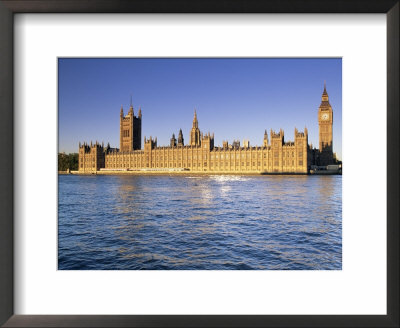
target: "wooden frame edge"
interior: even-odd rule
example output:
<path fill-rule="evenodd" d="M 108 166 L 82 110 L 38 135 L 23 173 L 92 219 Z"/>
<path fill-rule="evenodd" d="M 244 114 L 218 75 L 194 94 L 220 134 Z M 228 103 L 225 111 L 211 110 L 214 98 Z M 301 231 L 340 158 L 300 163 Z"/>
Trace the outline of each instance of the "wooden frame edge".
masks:
<path fill-rule="evenodd" d="M 108 0 L 82 1 L 63 0 L 59 1 L 44 0 L 32 1 L 19 1 L 1 0 L 0 5 L 0 49 L 8 49 L 0 52 L 0 108 L 2 120 L 0 120 L 0 138 L 5 156 L 0 157 L 0 206 L 2 210 L 0 224 L 0 325 L 7 327 L 158 327 L 164 326 L 185 327 L 215 326 L 236 327 L 298 327 L 302 326 L 315 327 L 399 327 L 399 205 L 397 201 L 399 197 L 399 150 L 400 146 L 399 129 L 399 16 L 400 6 L 398 0 L 309 0 L 285 0 L 259 1 L 251 0 L 215 1 L 207 0 L 203 2 L 195 1 L 173 0 L 167 3 L 161 0 L 112 1 Z M 387 219 L 387 294 L 388 314 L 383 316 L 224 316 L 92 316 L 14 315 L 13 279 L 13 177 L 14 173 L 13 156 L 13 14 L 24 13 L 49 12 L 75 13 L 80 12 L 100 12 L 175 13 L 179 12 L 192 13 L 253 13 L 387 13 L 387 125 L 388 131 L 387 154 Z"/>
<path fill-rule="evenodd" d="M 13 186 L 13 82 L 13 13 L 0 2 L 0 112 L 1 116 L 0 123 L 0 139 L 4 148 L 0 157 L 0 264 L 0 325 L 9 317 L 13 314 L 14 310 L 13 303 L 14 303 L 13 290 L 14 281 L 13 260 Z"/>

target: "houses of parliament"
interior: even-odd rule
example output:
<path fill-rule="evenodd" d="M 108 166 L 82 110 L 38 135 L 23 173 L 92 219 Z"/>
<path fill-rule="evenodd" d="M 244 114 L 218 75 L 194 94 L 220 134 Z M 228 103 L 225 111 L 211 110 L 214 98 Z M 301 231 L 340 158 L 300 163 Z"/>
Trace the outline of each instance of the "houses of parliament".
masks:
<path fill-rule="evenodd" d="M 105 146 L 97 142 L 89 144 L 79 144 L 79 173 L 95 173 L 103 171 L 115 172 L 120 171 L 165 171 L 169 172 L 178 171 L 207 172 L 223 173 L 308 174 L 312 165 L 325 166 L 335 163 L 332 144 L 333 111 L 329 99 L 325 84 L 318 112 L 319 136 L 319 148 L 314 148 L 308 142 L 308 132 L 306 127 L 302 133 L 295 128 L 294 141 L 285 141 L 283 129 L 277 132 L 264 133 L 263 145 L 251 147 L 248 142 L 241 146 L 239 141 L 234 141 L 230 144 L 225 140 L 222 147 L 214 147 L 214 134 L 203 134 L 200 130 L 196 111 L 195 111 L 189 138 L 189 143 L 185 144 L 181 129 L 177 139 L 173 133 L 168 146 L 157 146 L 157 138 L 144 138 L 144 147 L 142 148 L 141 128 L 142 124 L 142 113 L 140 108 L 136 117 L 132 104 L 125 116 L 122 106 L 120 112 L 120 148 L 111 148 L 109 144 Z"/>

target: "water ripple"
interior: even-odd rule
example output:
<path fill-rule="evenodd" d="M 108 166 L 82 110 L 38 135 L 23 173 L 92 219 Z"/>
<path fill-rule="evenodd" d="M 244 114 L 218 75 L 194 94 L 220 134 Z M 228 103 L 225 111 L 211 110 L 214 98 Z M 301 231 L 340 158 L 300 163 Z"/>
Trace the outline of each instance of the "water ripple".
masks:
<path fill-rule="evenodd" d="M 179 176 L 90 176 L 60 175 L 59 179 L 58 264 L 61 270 L 273 270 L 340 270 L 342 266 L 342 176 Z"/>

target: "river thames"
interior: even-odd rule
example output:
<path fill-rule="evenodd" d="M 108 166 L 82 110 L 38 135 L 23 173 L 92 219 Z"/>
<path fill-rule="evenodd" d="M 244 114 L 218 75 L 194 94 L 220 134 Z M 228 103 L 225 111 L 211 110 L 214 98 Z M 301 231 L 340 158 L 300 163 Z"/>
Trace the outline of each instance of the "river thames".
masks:
<path fill-rule="evenodd" d="M 282 176 L 188 175 L 177 176 L 159 175 L 108 175 L 102 176 L 58 175 L 58 269 L 63 270 L 252 270 L 342 270 L 342 176 Z"/>

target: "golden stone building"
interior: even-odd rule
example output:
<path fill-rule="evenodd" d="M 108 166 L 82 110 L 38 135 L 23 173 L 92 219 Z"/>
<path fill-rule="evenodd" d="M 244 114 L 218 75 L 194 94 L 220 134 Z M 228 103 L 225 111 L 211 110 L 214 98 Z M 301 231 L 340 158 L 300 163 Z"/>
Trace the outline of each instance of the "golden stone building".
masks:
<path fill-rule="evenodd" d="M 319 133 L 319 149 L 314 149 L 308 143 L 308 132 L 306 127 L 302 133 L 295 129 L 294 141 L 285 141 L 283 129 L 278 132 L 270 131 L 270 136 L 265 130 L 263 146 L 250 147 L 248 143 L 241 147 L 239 142 L 235 141 L 230 145 L 225 140 L 222 147 L 214 147 L 214 134 L 203 134 L 200 130 L 196 110 L 193 120 L 189 144 L 184 146 L 183 130 L 179 130 L 178 141 L 173 133 L 169 146 L 157 146 L 157 138 L 144 138 L 144 149 L 141 149 L 141 132 L 142 114 L 140 109 L 136 118 L 132 105 L 125 117 L 122 108 L 120 114 L 120 149 L 112 148 L 99 143 L 79 145 L 79 173 L 94 173 L 98 171 L 184 171 L 218 173 L 271 173 L 308 174 L 311 165 L 328 165 L 333 163 L 332 137 L 333 114 L 325 85 L 321 103 L 318 111 Z"/>
<path fill-rule="evenodd" d="M 328 165 L 333 163 L 333 147 L 332 138 L 333 134 L 332 130 L 333 124 L 333 113 L 332 108 L 329 102 L 329 98 L 326 89 L 326 84 L 324 84 L 324 90 L 322 96 L 322 100 L 318 111 L 319 133 L 319 156 L 320 158 L 319 165 Z"/>

